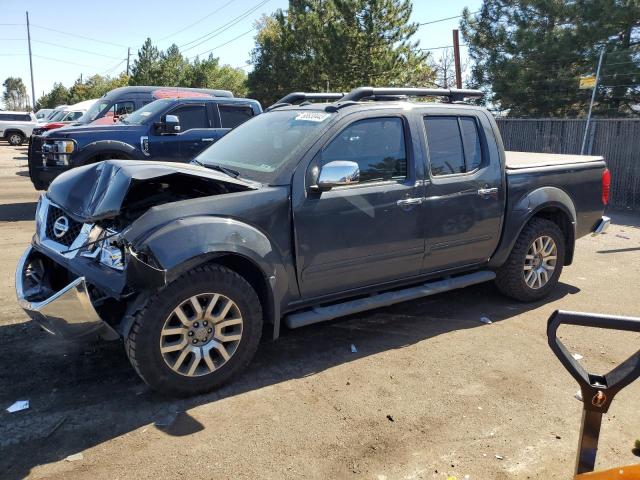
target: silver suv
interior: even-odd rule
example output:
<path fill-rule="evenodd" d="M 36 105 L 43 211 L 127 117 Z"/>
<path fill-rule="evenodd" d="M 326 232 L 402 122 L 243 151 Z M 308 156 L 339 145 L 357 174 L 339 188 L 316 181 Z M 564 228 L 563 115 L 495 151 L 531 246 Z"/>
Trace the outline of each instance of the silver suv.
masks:
<path fill-rule="evenodd" d="M 19 146 L 28 138 L 32 135 L 33 128 L 36 126 L 36 118 L 34 114 L 30 112 L 0 111 L 0 138 L 5 139 L 13 146 Z"/>

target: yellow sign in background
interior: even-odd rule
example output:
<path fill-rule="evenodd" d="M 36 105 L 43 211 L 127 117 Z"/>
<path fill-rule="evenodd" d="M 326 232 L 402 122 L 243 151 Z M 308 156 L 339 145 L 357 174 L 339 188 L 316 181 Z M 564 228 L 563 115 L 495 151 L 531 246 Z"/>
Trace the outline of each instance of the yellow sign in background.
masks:
<path fill-rule="evenodd" d="M 596 77 L 592 75 L 593 76 L 584 76 L 580 77 L 579 84 L 579 89 L 591 89 L 595 87 L 596 81 Z"/>

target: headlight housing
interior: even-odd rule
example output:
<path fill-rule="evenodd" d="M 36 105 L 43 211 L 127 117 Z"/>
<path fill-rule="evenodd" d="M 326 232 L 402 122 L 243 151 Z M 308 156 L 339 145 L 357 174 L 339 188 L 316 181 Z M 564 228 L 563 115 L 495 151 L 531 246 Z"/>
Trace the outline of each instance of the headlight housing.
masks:
<path fill-rule="evenodd" d="M 54 144 L 56 148 L 56 152 L 59 153 L 69 154 L 73 152 L 75 148 L 75 144 L 73 141 L 69 140 L 55 140 Z"/>
<path fill-rule="evenodd" d="M 75 142 L 72 140 L 51 140 L 42 145 L 43 160 L 45 165 L 58 166 L 66 166 L 70 163 L 69 159 L 75 150 Z"/>
<path fill-rule="evenodd" d="M 124 270 L 124 253 L 123 249 L 117 242 L 120 233 L 108 228 L 104 229 L 99 226 L 95 225 L 89 236 L 87 248 L 81 254 L 82 256 L 96 259 L 101 264 L 120 271 Z"/>

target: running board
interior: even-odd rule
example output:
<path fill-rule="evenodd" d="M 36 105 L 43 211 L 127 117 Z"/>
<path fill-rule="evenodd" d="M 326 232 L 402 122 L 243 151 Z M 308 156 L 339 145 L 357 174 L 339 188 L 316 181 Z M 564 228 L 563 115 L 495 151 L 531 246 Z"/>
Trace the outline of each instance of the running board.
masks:
<path fill-rule="evenodd" d="M 494 271 L 478 271 L 472 273 L 426 283 L 418 286 L 379 294 L 327 306 L 315 307 L 310 310 L 302 311 L 285 316 L 285 323 L 288 328 L 297 328 L 324 321 L 364 311 L 432 295 L 492 280 L 496 277 Z"/>

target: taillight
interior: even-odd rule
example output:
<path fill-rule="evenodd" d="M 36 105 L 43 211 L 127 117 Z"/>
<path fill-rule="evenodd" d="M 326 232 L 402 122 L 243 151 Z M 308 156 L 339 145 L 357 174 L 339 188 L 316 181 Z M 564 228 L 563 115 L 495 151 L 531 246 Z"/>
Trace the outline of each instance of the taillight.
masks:
<path fill-rule="evenodd" d="M 610 171 L 605 168 L 602 174 L 602 203 L 607 206 L 609 202 L 610 190 L 611 178 Z"/>

